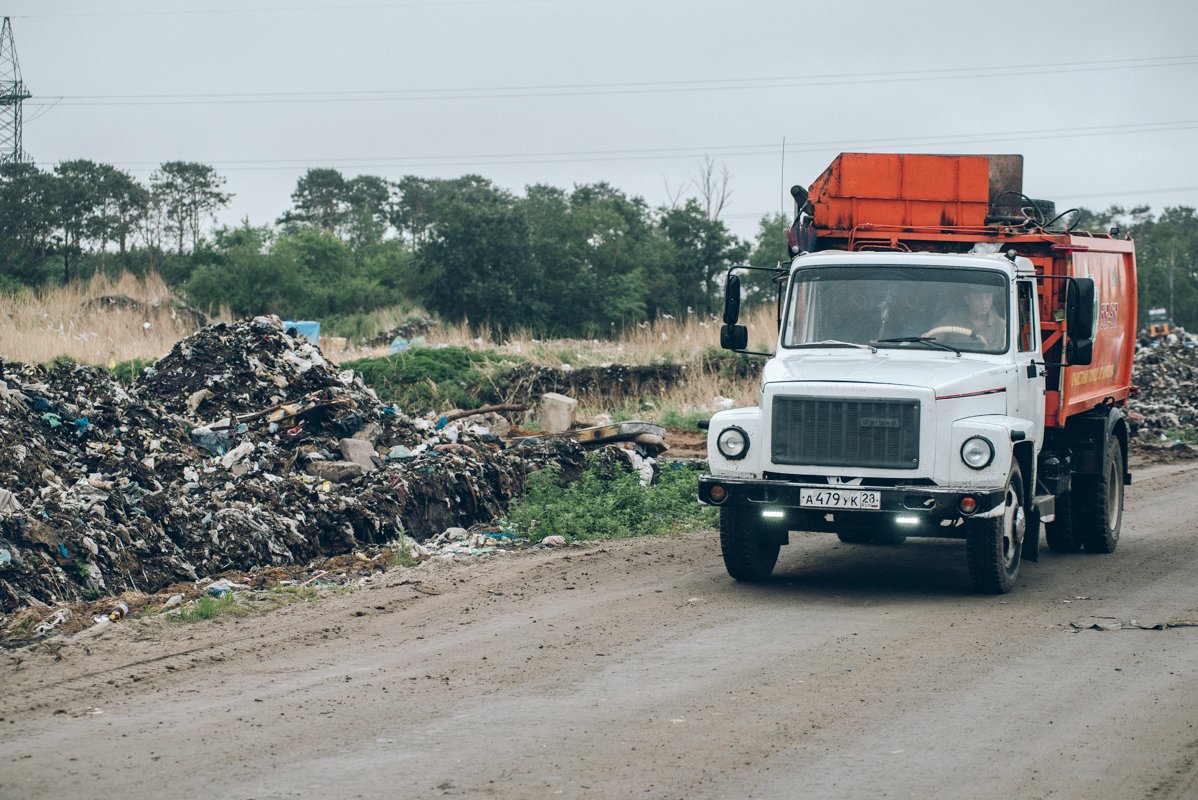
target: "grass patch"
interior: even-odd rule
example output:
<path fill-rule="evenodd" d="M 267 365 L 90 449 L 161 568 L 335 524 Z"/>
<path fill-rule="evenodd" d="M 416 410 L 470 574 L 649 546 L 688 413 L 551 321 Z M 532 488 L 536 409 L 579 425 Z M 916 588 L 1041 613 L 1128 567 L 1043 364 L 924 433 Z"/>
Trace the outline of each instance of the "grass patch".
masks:
<path fill-rule="evenodd" d="M 187 623 L 211 619 L 221 616 L 245 616 L 249 614 L 248 610 L 238 604 L 233 592 L 227 592 L 219 597 L 205 595 L 199 598 L 195 603 L 184 606 L 176 616 L 170 617 L 176 622 Z"/>
<path fill-rule="evenodd" d="M 376 391 L 382 401 L 396 404 L 410 413 L 445 411 L 454 408 L 474 408 L 490 402 L 500 393 L 504 380 L 504 373 L 520 359 L 487 351 L 472 350 L 464 347 L 416 348 L 385 356 L 347 361 L 341 364 L 360 373 L 364 382 Z"/>
<path fill-rule="evenodd" d="M 1162 430 L 1162 435 L 1172 440 L 1177 443 L 1191 445 L 1198 444 L 1198 428 L 1191 426 L 1184 426 L 1180 427 L 1168 428 Z"/>
<path fill-rule="evenodd" d="M 613 475 L 593 458 L 580 479 L 565 487 L 559 485 L 557 474 L 551 470 L 541 470 L 530 476 L 526 492 L 509 513 L 508 520 L 514 533 L 536 543 L 550 535 L 563 535 L 569 540 L 584 540 L 670 534 L 704 529 L 716 526 L 716 511 L 697 502 L 698 472 L 685 468 L 665 468 L 654 485 L 642 488 L 636 475 L 619 470 Z"/>
<path fill-rule="evenodd" d="M 111 366 L 104 367 L 119 383 L 126 387 L 132 386 L 147 368 L 154 363 L 154 359 L 132 359 L 117 363 Z"/>
<path fill-rule="evenodd" d="M 279 596 L 289 601 L 297 601 L 308 602 L 313 601 L 319 598 L 319 593 L 316 587 L 309 585 L 288 585 L 286 586 L 277 586 L 270 589 L 271 593 Z"/>
<path fill-rule="evenodd" d="M 394 547 L 391 562 L 391 567 L 405 567 L 409 568 L 417 566 L 420 562 L 418 558 L 413 553 L 405 544 L 400 544 Z"/>
<path fill-rule="evenodd" d="M 696 429 L 698 422 L 710 419 L 712 412 L 702 409 L 681 409 L 672 407 L 662 411 L 660 418 L 660 424 L 667 427 L 678 429 Z"/>

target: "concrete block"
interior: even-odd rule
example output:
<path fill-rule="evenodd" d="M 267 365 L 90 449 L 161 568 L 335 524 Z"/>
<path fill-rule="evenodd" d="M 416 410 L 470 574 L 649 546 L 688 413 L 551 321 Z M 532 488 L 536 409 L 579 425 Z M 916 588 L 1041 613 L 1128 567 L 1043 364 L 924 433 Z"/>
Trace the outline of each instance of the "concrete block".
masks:
<path fill-rule="evenodd" d="M 360 465 L 365 473 L 374 472 L 378 467 L 375 461 L 376 452 L 373 444 L 368 440 L 353 438 L 344 438 L 339 440 L 338 446 L 343 457 L 348 461 Z"/>
<path fill-rule="evenodd" d="M 551 392 L 541 395 L 538 412 L 539 429 L 543 433 L 561 433 L 569 430 L 573 424 L 575 412 L 578 404 L 578 400 L 556 393 Z"/>
<path fill-rule="evenodd" d="M 333 483 L 345 482 L 361 476 L 365 471 L 361 464 L 348 461 L 338 461 L 316 460 L 308 463 L 305 467 L 305 472 L 321 480 L 327 480 Z"/>

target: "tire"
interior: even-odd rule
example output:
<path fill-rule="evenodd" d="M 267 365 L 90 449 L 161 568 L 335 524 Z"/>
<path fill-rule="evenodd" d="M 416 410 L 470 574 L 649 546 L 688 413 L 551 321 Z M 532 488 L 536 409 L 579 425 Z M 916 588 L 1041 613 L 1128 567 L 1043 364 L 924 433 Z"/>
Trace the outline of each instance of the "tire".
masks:
<path fill-rule="evenodd" d="M 750 514 L 740 509 L 722 508 L 720 512 L 720 545 L 727 572 L 735 580 L 743 582 L 759 582 L 768 580 L 778 559 L 781 543 L 776 533 L 754 523 Z"/>
<path fill-rule="evenodd" d="M 1106 554 L 1114 552 L 1120 535 L 1124 498 L 1124 476 L 1123 451 L 1117 438 L 1111 437 L 1107 443 L 1106 462 L 1107 466 L 1103 476 L 1085 476 L 1074 490 L 1074 513 L 1079 541 L 1086 552 Z"/>
<path fill-rule="evenodd" d="M 1004 512 L 996 518 L 966 520 L 966 542 L 969 571 L 975 591 L 992 594 L 1005 594 L 1014 587 L 1022 559 L 1021 552 L 1028 519 L 1024 498 L 1024 488 L 1020 468 L 1015 464 L 1009 477 L 1004 495 Z"/>
<path fill-rule="evenodd" d="M 1054 521 L 1045 523 L 1046 541 L 1050 550 L 1060 553 L 1078 553 L 1082 548 L 1082 542 L 1079 532 L 1079 528 L 1073 508 L 1075 492 L 1071 490 L 1058 497 L 1056 502 L 1055 517 Z"/>

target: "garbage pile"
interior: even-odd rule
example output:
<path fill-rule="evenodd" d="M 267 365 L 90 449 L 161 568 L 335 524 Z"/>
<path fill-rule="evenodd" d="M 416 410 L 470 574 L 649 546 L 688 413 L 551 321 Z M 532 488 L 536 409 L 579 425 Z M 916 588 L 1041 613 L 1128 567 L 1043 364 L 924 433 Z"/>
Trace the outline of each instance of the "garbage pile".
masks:
<path fill-rule="evenodd" d="M 486 418 L 468 417 L 452 422 L 414 418 L 381 402 L 353 371 L 338 369 L 304 338 L 287 336 L 278 317 L 209 326 L 182 340 L 127 391 L 102 370 L 66 363 L 46 367 L 0 362 L 0 612 L 135 591 L 152 593 L 174 583 L 260 565 L 290 565 L 404 538 L 428 541 L 454 526 L 466 527 L 501 516 L 531 470 L 551 465 L 575 474 L 585 466 L 582 445 L 567 438 L 535 438 L 510 447 L 488 430 Z"/>
<path fill-rule="evenodd" d="M 1145 444 L 1167 442 L 1171 444 L 1178 438 L 1198 431 L 1198 347 L 1188 346 L 1184 343 L 1159 343 L 1152 346 L 1138 348 L 1135 355 L 1132 384 L 1139 386 L 1138 393 L 1129 404 L 1131 433 L 1139 441 Z"/>

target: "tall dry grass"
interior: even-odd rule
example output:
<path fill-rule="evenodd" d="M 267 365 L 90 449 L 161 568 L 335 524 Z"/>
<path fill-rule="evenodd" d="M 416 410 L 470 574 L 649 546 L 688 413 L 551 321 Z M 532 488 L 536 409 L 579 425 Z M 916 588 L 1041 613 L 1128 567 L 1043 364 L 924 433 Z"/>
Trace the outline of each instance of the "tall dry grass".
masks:
<path fill-rule="evenodd" d="M 164 281 L 154 273 L 143 280 L 126 273 L 112 279 L 100 275 L 87 282 L 12 296 L 0 294 L 0 358 L 37 364 L 65 356 L 79 363 L 108 366 L 133 359 L 156 360 L 197 329 L 196 319 L 180 307 Z M 435 327 L 424 337 L 428 346 L 457 346 L 517 355 L 535 363 L 553 367 L 580 367 L 610 364 L 691 364 L 688 380 L 656 398 L 627 402 L 619 408 L 582 406 L 578 411 L 586 417 L 608 412 L 618 418 L 663 419 L 703 415 L 731 403 L 740 406 L 753 404 L 758 390 L 757 379 L 733 379 L 705 373 L 701 368 L 704 353 L 718 346 L 720 319 L 691 314 L 683 319 L 667 318 L 628 327 L 618 339 L 543 339 L 520 331 L 500 341 L 479 335 L 466 324 Z M 745 311 L 753 349 L 771 349 L 776 328 L 773 307 Z M 322 336 L 324 354 L 337 361 L 387 354 L 388 348 L 368 348 Z M 379 326 L 394 328 L 414 315 L 412 308 L 377 311 Z M 208 322 L 233 320 L 226 309 Z"/>
<path fill-rule="evenodd" d="M 720 318 L 691 314 L 685 318 L 665 318 L 628 327 L 619 338 L 607 340 L 593 339 L 539 338 L 524 330 L 499 340 L 478 333 L 467 323 L 435 328 L 424 336 L 427 346 L 455 346 L 521 356 L 534 363 L 552 367 L 581 367 L 611 364 L 686 364 L 691 366 L 685 384 L 676 385 L 658 397 L 619 401 L 619 405 L 598 404 L 583 398 L 577 411 L 585 418 L 607 413 L 618 419 L 641 419 L 658 422 L 705 416 L 730 404 L 739 407 L 754 404 L 760 387 L 756 377 L 738 379 L 707 373 L 702 368 L 704 354 L 719 345 Z M 775 308 L 771 305 L 746 310 L 742 320 L 750 329 L 750 347 L 757 350 L 773 350 L 777 331 Z M 368 348 L 351 344 L 342 353 L 325 345 L 325 354 L 339 361 L 387 354 L 388 347 Z"/>
<path fill-rule="evenodd" d="M 688 363 L 695 360 L 708 348 L 718 346 L 721 321 L 717 318 L 694 314 L 682 319 L 668 317 L 651 323 L 645 322 L 628 326 L 617 339 L 540 338 L 527 331 L 517 330 L 502 340 L 478 334 L 468 322 L 435 328 L 424 336 L 429 346 L 457 346 L 518 355 L 547 366 L 591 366 L 609 363 L 639 364 Z M 776 330 L 776 320 L 773 306 L 747 310 L 742 322 L 749 326 L 752 346 L 772 350 Z M 339 358 L 344 360 L 387 354 L 387 347 L 365 347 L 351 343 Z"/>
<path fill-rule="evenodd" d="M 164 281 L 154 273 L 143 279 L 124 273 L 115 278 L 99 275 L 87 282 L 12 295 L 0 294 L 0 355 L 7 360 L 37 363 L 65 357 L 80 363 L 103 365 L 134 359 L 157 359 L 164 355 L 180 340 L 196 330 L 196 318 L 178 304 Z M 229 320 L 227 310 L 219 318 Z"/>
<path fill-rule="evenodd" d="M 705 416 L 730 404 L 736 407 L 754 405 L 760 386 L 757 376 L 738 379 L 705 372 L 701 367 L 705 354 L 719 345 L 720 318 L 691 315 L 685 319 L 667 318 L 630 327 L 619 338 L 610 340 L 539 339 L 526 333 L 498 341 L 478 337 L 464 324 L 433 331 L 427 337 L 429 344 L 443 344 L 493 350 L 523 356 L 535 363 L 556 367 L 579 367 L 609 364 L 685 364 L 691 366 L 685 383 L 674 386 L 656 398 L 627 401 L 616 407 L 595 405 L 583 400 L 578 411 L 584 418 L 611 413 L 617 418 L 635 418 L 661 422 L 680 418 Z M 747 310 L 741 321 L 749 327 L 751 348 L 761 351 L 774 349 L 777 327 L 775 310 L 772 305 Z"/>

